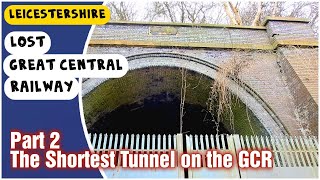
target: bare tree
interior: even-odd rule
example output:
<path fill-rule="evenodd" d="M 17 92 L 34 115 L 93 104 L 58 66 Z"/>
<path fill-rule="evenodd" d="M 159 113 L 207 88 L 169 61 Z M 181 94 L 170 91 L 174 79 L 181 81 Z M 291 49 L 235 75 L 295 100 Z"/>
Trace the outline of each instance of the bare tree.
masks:
<path fill-rule="evenodd" d="M 273 4 L 271 16 L 276 16 L 276 14 L 278 7 L 278 2 L 273 2 Z"/>
<path fill-rule="evenodd" d="M 134 7 L 135 6 L 134 3 L 124 2 L 109 2 L 111 3 L 107 3 L 107 5 L 109 8 L 111 12 L 111 18 L 112 20 L 123 21 L 131 21 L 135 20 L 137 12 Z"/>
<path fill-rule="evenodd" d="M 278 1 L 274 2 L 241 2 L 243 3 L 225 2 L 223 4 L 224 10 L 227 15 L 230 24 L 238 25 L 259 26 L 267 16 L 291 17 L 302 18 L 306 18 L 310 20 L 310 23 L 315 32 L 317 33 L 318 25 L 318 2 L 306 2 L 302 1 L 298 2 L 293 2 Z"/>
<path fill-rule="evenodd" d="M 183 22 L 183 18 L 177 18 L 179 14 L 177 7 L 177 3 L 175 2 L 152 2 L 146 9 L 147 13 L 146 15 L 146 19 L 149 21 L 154 21 L 157 19 L 161 19 L 161 21 L 164 21 L 177 22 L 177 19 L 182 19 Z"/>
<path fill-rule="evenodd" d="M 222 5 L 224 5 L 224 8 L 227 15 L 232 23 L 232 24 L 237 25 L 238 25 L 238 23 L 235 18 L 233 13 L 230 11 L 230 7 L 228 3 L 226 2 Z"/>
<path fill-rule="evenodd" d="M 240 6 L 242 5 L 241 3 L 237 3 L 235 4 L 231 2 L 226 2 L 224 3 L 223 3 L 225 11 L 228 16 L 230 21 L 235 25 L 248 25 L 255 26 L 259 25 L 260 18 L 262 13 L 262 2 L 257 2 L 253 3 L 251 2 L 245 3 L 245 9 L 244 6 Z M 230 10 L 231 8 L 231 12 Z"/>
<path fill-rule="evenodd" d="M 257 26 L 259 22 L 262 11 L 262 2 L 257 2 L 257 11 L 253 21 L 251 25 L 252 26 Z"/>
<path fill-rule="evenodd" d="M 208 22 L 207 15 L 208 11 L 209 11 L 214 8 L 216 4 L 214 3 L 210 3 L 196 2 L 192 3 L 184 2 L 180 2 L 182 8 L 186 11 L 187 17 L 188 20 L 192 23 L 203 23 Z"/>
<path fill-rule="evenodd" d="M 282 1 L 278 1 L 274 2 L 270 1 L 258 2 L 213 2 L 206 2 L 170 1 L 166 2 L 164 1 L 158 2 L 156 1 L 145 4 L 143 10 L 134 2 L 129 2 L 110 2 L 107 4 L 112 13 L 111 18 L 112 20 L 125 21 L 132 21 L 136 20 L 143 21 L 159 21 L 168 22 L 195 23 L 231 24 L 236 25 L 259 26 L 266 16 L 295 17 L 298 18 L 306 18 L 310 20 L 310 24 L 316 33 L 318 28 L 318 2 L 314 1 L 302 1 L 298 2 Z"/>
<path fill-rule="evenodd" d="M 238 8 L 238 7 L 240 3 L 238 3 L 235 5 L 231 2 L 228 3 L 231 8 L 234 15 L 236 21 L 238 25 L 242 25 L 242 20 L 240 16 L 240 14 Z"/>
<path fill-rule="evenodd" d="M 219 5 L 217 3 L 197 2 L 173 1 L 171 2 L 154 2 L 148 7 L 147 8 L 147 12 L 146 19 L 149 21 L 155 21 L 159 19 L 166 21 L 174 22 L 189 23 L 209 23 L 215 21 L 217 21 L 217 19 L 213 18 L 212 11 L 213 13 L 214 9 Z M 220 14 L 218 17 L 221 18 Z"/>
<path fill-rule="evenodd" d="M 170 17 L 171 22 L 176 22 L 176 20 L 177 22 L 175 13 L 174 9 L 175 3 L 164 2 L 163 4 L 165 9 L 166 10 L 164 11 L 168 13 L 164 13 L 169 17 Z"/>

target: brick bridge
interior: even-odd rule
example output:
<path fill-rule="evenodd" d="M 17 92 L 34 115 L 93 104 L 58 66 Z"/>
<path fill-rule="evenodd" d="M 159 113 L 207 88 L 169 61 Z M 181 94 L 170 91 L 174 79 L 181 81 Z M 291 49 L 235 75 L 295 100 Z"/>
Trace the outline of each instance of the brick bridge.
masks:
<path fill-rule="evenodd" d="M 250 64 L 243 69 L 239 76 L 241 83 L 237 83 L 230 78 L 229 89 L 240 98 L 255 115 L 271 135 L 318 135 L 318 83 L 318 41 L 307 21 L 302 19 L 268 17 L 265 21 L 263 26 L 256 27 L 202 24 L 156 23 L 132 22 L 111 22 L 102 26 L 96 26 L 90 41 L 87 53 L 94 54 L 104 54 L 113 53 L 125 55 L 129 61 L 129 67 L 131 71 L 148 67 L 182 67 L 215 79 L 221 66 L 236 57 L 249 60 Z M 109 79 L 85 79 L 82 89 L 84 97 Z M 94 118 L 86 118 L 87 126 L 95 122 Z"/>

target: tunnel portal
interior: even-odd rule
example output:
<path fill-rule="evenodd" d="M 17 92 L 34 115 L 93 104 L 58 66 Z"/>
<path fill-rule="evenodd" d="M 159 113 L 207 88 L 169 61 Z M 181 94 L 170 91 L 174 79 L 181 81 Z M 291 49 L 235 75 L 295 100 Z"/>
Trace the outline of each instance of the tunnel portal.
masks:
<path fill-rule="evenodd" d="M 123 78 L 109 80 L 103 83 L 87 95 L 83 97 L 84 113 L 89 133 L 106 133 L 155 134 L 174 134 L 179 133 L 181 124 L 180 119 L 181 87 L 181 69 L 170 67 L 149 67 L 130 71 Z M 257 134 L 267 134 L 266 130 L 250 110 L 237 98 L 233 96 L 232 107 L 232 112 L 235 120 L 230 121 L 230 117 L 226 116 L 219 122 L 207 109 L 207 105 L 210 89 L 213 79 L 188 69 L 186 79 L 187 85 L 182 126 L 182 133 L 193 134 L 232 134 L 234 133 L 246 135 Z M 234 121 L 234 128 L 231 127 Z"/>

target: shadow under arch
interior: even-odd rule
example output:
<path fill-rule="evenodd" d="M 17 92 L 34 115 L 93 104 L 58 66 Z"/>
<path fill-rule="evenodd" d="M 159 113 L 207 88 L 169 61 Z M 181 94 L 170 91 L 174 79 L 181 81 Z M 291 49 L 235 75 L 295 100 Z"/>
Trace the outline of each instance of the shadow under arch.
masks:
<path fill-rule="evenodd" d="M 129 71 L 139 69 L 150 67 L 172 67 L 185 68 L 196 72 L 204 75 L 213 79 L 215 79 L 221 68 L 212 62 L 194 57 L 181 54 L 173 53 L 144 53 L 126 57 L 129 63 Z M 230 80 L 229 87 L 232 93 L 236 95 L 251 110 L 267 130 L 269 134 L 278 135 L 288 135 L 287 131 L 282 124 L 279 118 L 266 102 L 260 97 L 258 93 L 253 90 L 250 86 L 235 77 L 229 75 L 227 80 Z M 84 96 L 103 83 L 110 79 L 89 79 L 83 83 L 82 91 L 82 95 Z"/>

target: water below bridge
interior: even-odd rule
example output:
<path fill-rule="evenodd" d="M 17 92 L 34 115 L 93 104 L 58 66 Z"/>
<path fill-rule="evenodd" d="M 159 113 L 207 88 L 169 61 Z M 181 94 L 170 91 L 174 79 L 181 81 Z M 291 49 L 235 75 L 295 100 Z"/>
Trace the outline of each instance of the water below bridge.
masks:
<path fill-rule="evenodd" d="M 100 117 L 98 121 L 89 129 L 89 132 L 94 133 L 105 133 L 109 132 L 112 133 L 147 134 L 175 134 L 180 132 L 180 99 L 173 94 L 163 92 L 165 93 L 148 97 L 143 100 L 143 103 L 135 103 L 121 106 L 115 110 Z M 216 135 L 218 127 L 219 133 L 229 134 L 230 133 L 221 122 L 217 127 L 214 119 L 208 111 L 199 105 L 185 104 L 185 114 L 183 117 L 183 133 L 198 134 L 208 134 L 212 133 Z"/>

